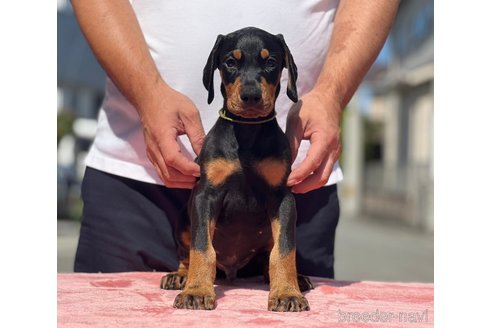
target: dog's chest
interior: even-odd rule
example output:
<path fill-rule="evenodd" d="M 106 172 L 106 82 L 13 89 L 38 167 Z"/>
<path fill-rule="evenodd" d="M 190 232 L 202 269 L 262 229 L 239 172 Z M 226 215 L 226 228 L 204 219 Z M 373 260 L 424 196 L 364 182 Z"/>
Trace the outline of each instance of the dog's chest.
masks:
<path fill-rule="evenodd" d="M 249 214 L 245 213 L 237 216 L 232 222 L 229 218 L 223 218 L 219 219 L 215 227 L 213 240 L 213 244 L 216 254 L 217 266 L 226 273 L 228 279 L 234 279 L 238 270 L 243 267 L 255 256 L 262 252 L 268 251 L 272 243 L 272 237 L 270 221 L 265 215 L 250 216 Z"/>
<path fill-rule="evenodd" d="M 290 151 L 286 137 L 274 121 L 267 126 L 247 127 L 234 127 L 229 124 L 219 120 L 207 138 L 205 145 L 206 152 L 202 153 L 200 160 L 203 168 L 202 175 L 202 183 L 206 186 L 205 193 L 214 199 L 214 206 L 218 213 L 214 227 L 213 246 L 216 252 L 217 266 L 226 273 L 229 279 L 233 279 L 239 269 L 243 267 L 257 254 L 269 251 L 273 243 L 271 229 L 271 220 L 277 213 L 280 200 L 285 191 L 286 178 L 290 172 Z"/>

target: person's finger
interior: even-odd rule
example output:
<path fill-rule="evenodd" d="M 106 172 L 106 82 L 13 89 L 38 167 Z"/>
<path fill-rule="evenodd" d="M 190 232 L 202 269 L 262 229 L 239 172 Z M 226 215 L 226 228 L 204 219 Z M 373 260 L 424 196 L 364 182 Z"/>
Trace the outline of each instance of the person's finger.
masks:
<path fill-rule="evenodd" d="M 161 168 L 161 166 L 165 166 L 163 159 L 162 161 L 162 165 L 159 164 L 159 162 L 153 154 L 153 153 L 148 146 L 146 150 L 147 156 L 148 158 L 154 167 L 161 181 L 165 182 L 166 178 L 165 176 L 166 176 L 163 172 Z"/>
<path fill-rule="evenodd" d="M 153 165 L 161 180 L 164 182 L 168 179 L 169 174 L 163 158 L 156 143 L 155 143 L 150 135 L 144 130 L 144 134 L 146 146 L 146 150 L 147 156 Z"/>
<path fill-rule="evenodd" d="M 194 188 L 194 187 L 196 184 L 196 182 L 176 182 L 170 181 L 165 184 L 166 187 L 171 188 L 190 189 Z"/>
<path fill-rule="evenodd" d="M 171 182 L 184 182 L 186 183 L 191 182 L 195 182 L 196 180 L 195 176 L 185 175 L 178 170 L 172 167 L 168 166 L 167 168 L 168 172 L 168 180 Z"/>
<path fill-rule="evenodd" d="M 196 183 L 196 179 L 192 176 L 187 176 L 182 174 L 182 173 L 171 167 L 166 167 L 164 160 L 157 160 L 155 155 L 154 155 L 147 149 L 147 155 L 154 166 L 158 175 L 161 180 L 167 187 L 174 188 L 185 188 L 189 189 L 193 188 Z"/>
<path fill-rule="evenodd" d="M 313 174 L 309 176 L 301 182 L 293 186 L 291 190 L 295 193 L 305 193 L 319 188 L 325 185 L 328 181 L 332 171 L 335 162 L 330 155 L 330 157 L 326 158 L 317 170 Z"/>
<path fill-rule="evenodd" d="M 201 121 L 200 116 L 196 109 L 188 118 L 188 119 L 184 124 L 185 132 L 190 141 L 192 148 L 196 155 L 199 155 L 205 139 L 205 134 L 203 126 Z"/>
<path fill-rule="evenodd" d="M 164 138 L 159 145 L 164 161 L 168 167 L 172 167 L 178 170 L 185 175 L 193 176 L 197 177 L 200 176 L 200 169 L 199 165 L 186 157 L 181 151 L 178 143 L 176 139 L 177 137 L 177 132 L 170 131 Z"/>
<path fill-rule="evenodd" d="M 186 175 L 171 166 L 166 165 L 166 163 L 158 146 L 152 140 L 147 134 L 146 136 L 147 156 L 155 168 L 157 173 L 162 181 L 168 186 L 174 185 L 176 183 L 194 183 L 196 179 L 194 176 Z"/>
<path fill-rule="evenodd" d="M 291 190 L 295 193 L 305 193 L 319 188 L 325 185 L 328 181 L 331 175 L 333 168 L 341 153 L 341 145 L 337 145 L 337 147 L 333 150 L 330 153 L 316 171 L 310 176 L 305 179 L 301 182 L 293 186 Z"/>
<path fill-rule="evenodd" d="M 179 151 L 173 150 L 175 151 L 166 151 L 166 154 L 163 155 L 166 165 L 172 167 L 176 169 L 180 172 L 185 175 L 196 177 L 200 177 L 200 168 L 198 164 L 194 162 L 189 159 Z"/>
<path fill-rule="evenodd" d="M 327 146 L 326 141 L 321 138 L 319 138 L 317 133 L 313 133 L 311 137 L 311 144 L 306 156 L 306 157 L 300 165 L 300 166 L 292 171 L 288 178 L 287 185 L 290 186 L 296 185 L 305 179 L 310 175 L 317 170 L 327 156 Z"/>

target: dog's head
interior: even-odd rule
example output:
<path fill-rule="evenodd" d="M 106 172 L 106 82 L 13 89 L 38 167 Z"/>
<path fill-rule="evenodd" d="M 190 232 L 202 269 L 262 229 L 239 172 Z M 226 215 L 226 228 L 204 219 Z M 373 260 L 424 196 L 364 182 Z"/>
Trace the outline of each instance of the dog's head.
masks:
<path fill-rule="evenodd" d="M 203 83 L 208 92 L 208 103 L 210 104 L 214 97 L 214 83 L 213 76 L 215 69 L 219 69 L 222 80 L 221 91 L 224 98 L 226 108 L 233 114 L 247 118 L 254 118 L 268 116 L 274 109 L 274 104 L 280 90 L 280 80 L 282 69 L 287 67 L 288 75 L 287 95 L 294 103 L 298 100 L 296 84 L 297 76 L 297 68 L 282 35 L 273 35 L 258 28 L 248 27 L 226 35 L 219 35 L 210 54 L 203 73 Z"/>

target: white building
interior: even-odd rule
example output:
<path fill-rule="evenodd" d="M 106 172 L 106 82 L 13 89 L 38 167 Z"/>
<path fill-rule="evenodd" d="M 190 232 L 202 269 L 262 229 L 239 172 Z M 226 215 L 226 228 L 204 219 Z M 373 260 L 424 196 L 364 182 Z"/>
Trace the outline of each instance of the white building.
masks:
<path fill-rule="evenodd" d="M 68 1 L 58 1 L 57 24 L 57 86 L 58 100 L 57 109 L 58 115 L 63 115 L 68 113 L 75 118 L 73 126 L 73 132 L 64 136 L 58 144 L 58 216 L 67 216 L 71 206 L 71 202 L 77 200 L 80 192 L 80 183 L 84 168 L 83 162 L 87 151 L 94 137 L 98 111 L 104 95 L 105 74 L 92 53 L 80 30 Z"/>
<path fill-rule="evenodd" d="M 433 164 L 433 135 L 434 99 L 433 95 L 434 75 L 434 35 L 433 31 L 434 15 L 433 1 L 425 0 L 401 1 L 397 18 L 390 36 L 391 53 L 387 69 L 365 82 L 365 86 L 371 89 L 374 97 L 370 110 L 370 118 L 374 121 L 380 121 L 384 127 L 381 134 L 381 158 L 366 163 L 363 174 L 364 188 L 361 203 L 361 212 L 403 221 L 426 230 L 433 231 L 433 187 L 434 183 Z"/>

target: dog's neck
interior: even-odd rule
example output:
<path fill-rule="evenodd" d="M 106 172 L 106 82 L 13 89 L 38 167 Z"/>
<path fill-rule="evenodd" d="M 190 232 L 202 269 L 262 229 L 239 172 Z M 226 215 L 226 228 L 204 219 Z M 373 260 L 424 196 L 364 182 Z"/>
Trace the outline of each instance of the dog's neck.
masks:
<path fill-rule="evenodd" d="M 267 116 L 263 117 L 252 118 L 248 118 L 236 115 L 232 113 L 225 107 L 219 111 L 219 116 L 223 119 L 233 123 L 249 125 L 257 125 L 266 123 L 275 119 L 276 115 L 275 109 L 272 110 Z"/>
<path fill-rule="evenodd" d="M 261 143 L 275 125 L 277 125 L 275 108 L 271 113 L 264 117 L 254 118 L 246 118 L 233 114 L 226 109 L 221 109 L 220 113 L 220 118 L 225 124 L 230 125 L 240 148 L 247 149 L 254 147 L 257 142 Z"/>

